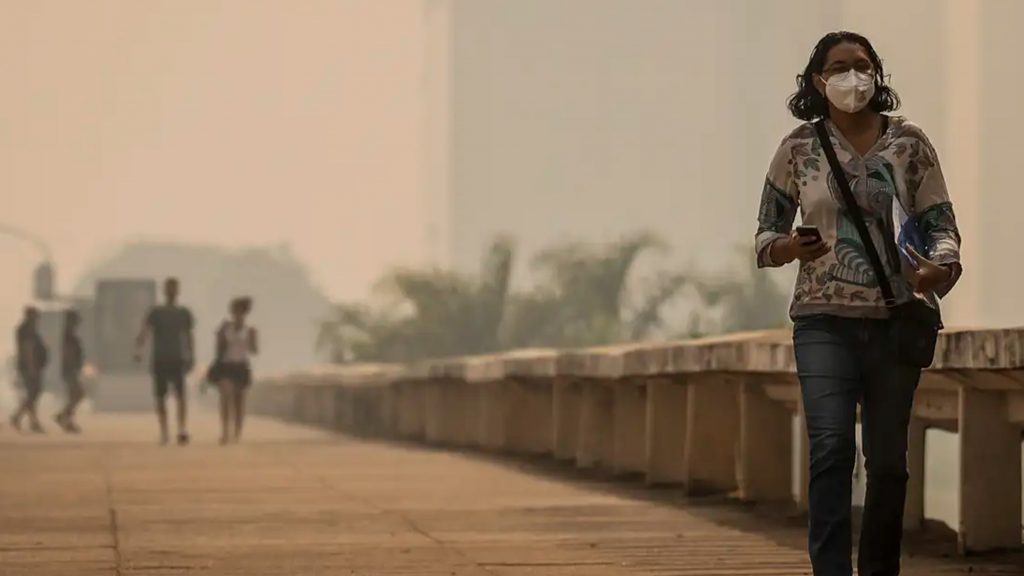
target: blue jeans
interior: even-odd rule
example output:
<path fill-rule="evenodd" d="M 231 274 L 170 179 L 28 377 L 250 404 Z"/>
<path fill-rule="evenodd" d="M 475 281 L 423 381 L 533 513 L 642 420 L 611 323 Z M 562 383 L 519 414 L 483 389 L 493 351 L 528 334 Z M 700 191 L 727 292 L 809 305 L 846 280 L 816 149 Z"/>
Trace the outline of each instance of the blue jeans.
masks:
<path fill-rule="evenodd" d="M 862 440 L 867 480 L 867 486 L 859 545 L 858 566 L 860 576 L 894 576 L 899 573 L 902 520 L 908 475 L 906 466 L 907 436 L 914 395 L 920 376 L 920 369 L 901 362 L 897 356 L 895 340 L 887 320 L 853 319 L 820 315 L 795 319 L 794 344 L 810 450 L 809 491 L 809 553 L 815 576 L 852 576 L 851 514 L 852 478 L 856 457 L 855 428 L 858 402 L 861 407 Z"/>

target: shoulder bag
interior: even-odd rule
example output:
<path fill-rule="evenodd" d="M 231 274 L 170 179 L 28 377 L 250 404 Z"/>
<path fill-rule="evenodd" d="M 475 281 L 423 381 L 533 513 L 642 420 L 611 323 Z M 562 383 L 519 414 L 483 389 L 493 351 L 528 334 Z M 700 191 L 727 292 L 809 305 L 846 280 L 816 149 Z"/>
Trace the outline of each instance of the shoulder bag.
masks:
<path fill-rule="evenodd" d="M 222 379 L 224 359 L 226 352 L 227 344 L 226 337 L 224 333 L 227 328 L 227 323 L 223 323 L 216 333 L 216 337 L 215 356 L 213 362 L 209 365 L 206 376 L 206 380 L 211 383 L 217 383 Z"/>
<path fill-rule="evenodd" d="M 920 298 L 913 297 L 909 302 L 898 303 L 883 264 L 865 223 L 861 209 L 854 196 L 844 170 L 840 164 L 823 119 L 814 123 L 818 138 L 843 197 L 845 207 L 861 239 L 875 275 L 891 320 L 891 324 L 900 358 L 907 364 L 922 368 L 930 366 L 933 361 L 938 334 L 942 327 L 941 317 L 938 311 Z"/>

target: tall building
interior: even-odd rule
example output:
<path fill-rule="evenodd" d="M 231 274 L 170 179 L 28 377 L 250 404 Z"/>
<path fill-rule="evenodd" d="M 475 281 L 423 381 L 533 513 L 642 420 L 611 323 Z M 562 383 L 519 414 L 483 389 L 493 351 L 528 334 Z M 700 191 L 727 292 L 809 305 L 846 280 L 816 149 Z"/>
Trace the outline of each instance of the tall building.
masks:
<path fill-rule="evenodd" d="M 423 30 L 424 52 L 422 72 L 423 105 L 421 138 L 423 191 L 428 200 L 422 204 L 427 207 L 425 240 L 428 247 L 427 253 L 432 265 L 447 266 L 452 264 L 450 233 L 451 161 L 451 122 L 452 118 L 451 85 L 452 78 L 451 71 L 452 0 L 423 0 Z"/>
<path fill-rule="evenodd" d="M 1024 322 L 1024 307 L 1015 306 L 1015 287 L 1024 275 L 992 254 L 1014 255 L 1007 245 L 1024 205 L 1024 196 L 1014 192 L 1013 166 L 1023 144 L 1013 135 L 1024 126 L 1014 107 L 1015 92 L 995 87 L 1021 84 L 1013 75 L 1014 55 L 1023 47 L 1012 27 L 1024 10 L 1015 0 L 907 0 L 903 2 L 792 0 L 425 0 L 426 48 L 425 171 L 431 199 L 435 261 L 465 269 L 475 267 L 485 246 L 497 233 L 512 233 L 526 254 L 561 240 L 605 241 L 636 230 L 654 230 L 671 243 L 680 257 L 712 268 L 735 256 L 737 247 L 749 245 L 765 170 L 778 141 L 795 123 L 783 106 L 816 40 L 827 30 L 846 28 L 863 32 L 874 41 L 905 103 L 904 112 L 927 130 L 939 150 L 964 229 L 967 277 L 949 305 L 950 324 Z"/>
<path fill-rule="evenodd" d="M 456 267 L 474 266 L 490 238 L 503 231 L 516 235 L 526 252 L 562 239 L 604 240 L 639 229 L 655 230 L 680 249 L 717 237 L 722 245 L 715 255 L 728 253 L 751 235 L 750 223 L 770 149 L 786 127 L 785 115 L 775 113 L 768 140 L 754 144 L 742 134 L 752 118 L 747 104 L 757 96 L 780 109 L 806 51 L 830 13 L 811 0 L 802 3 L 816 17 L 802 20 L 781 17 L 757 3 L 733 1 L 529 0 L 427 0 L 427 188 L 447 212 L 435 218 L 448 232 L 442 242 Z M 766 17 L 789 35 L 806 39 L 787 46 L 769 42 L 773 59 L 762 49 L 746 54 L 750 29 L 763 24 Z M 761 68 L 751 76 L 742 74 L 755 56 L 786 72 L 772 78 Z M 753 146 L 760 147 L 755 170 L 748 170 L 747 159 Z"/>

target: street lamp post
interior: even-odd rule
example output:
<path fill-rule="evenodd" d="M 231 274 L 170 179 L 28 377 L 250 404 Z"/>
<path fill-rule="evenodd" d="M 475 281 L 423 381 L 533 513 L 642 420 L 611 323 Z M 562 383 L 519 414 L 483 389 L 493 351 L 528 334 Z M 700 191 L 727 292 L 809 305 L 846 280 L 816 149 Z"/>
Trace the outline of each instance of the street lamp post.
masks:
<path fill-rule="evenodd" d="M 33 292 L 36 299 L 43 301 L 51 301 L 55 299 L 55 274 L 51 252 L 45 241 L 31 233 L 5 224 L 0 223 L 0 234 L 14 238 L 33 245 L 41 255 L 42 259 L 41 263 L 37 266 L 33 276 Z"/>

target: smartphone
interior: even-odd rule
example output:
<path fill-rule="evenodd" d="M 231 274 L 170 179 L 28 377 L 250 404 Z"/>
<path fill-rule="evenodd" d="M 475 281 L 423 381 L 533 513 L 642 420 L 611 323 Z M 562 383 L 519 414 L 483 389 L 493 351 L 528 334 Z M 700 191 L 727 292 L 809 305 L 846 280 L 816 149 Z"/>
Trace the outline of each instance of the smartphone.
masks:
<path fill-rule="evenodd" d="M 802 226 L 796 226 L 796 234 L 803 239 L 813 238 L 815 243 L 823 241 L 819 229 L 815 226 Z"/>

